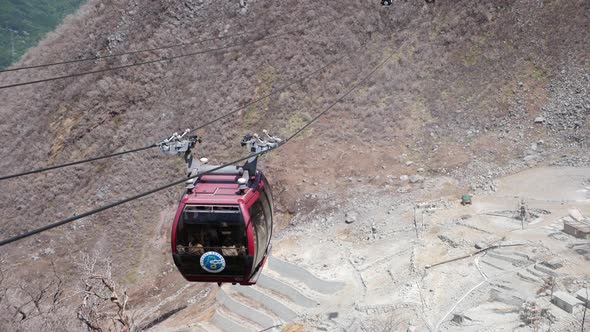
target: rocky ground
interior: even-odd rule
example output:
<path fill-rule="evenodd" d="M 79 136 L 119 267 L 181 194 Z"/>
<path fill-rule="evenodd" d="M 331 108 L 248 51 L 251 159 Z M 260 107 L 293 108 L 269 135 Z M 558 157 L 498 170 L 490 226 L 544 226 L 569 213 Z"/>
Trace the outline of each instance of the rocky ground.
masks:
<path fill-rule="evenodd" d="M 563 220 L 577 209 L 584 215 L 590 214 L 590 168 L 584 167 L 529 168 L 523 161 L 516 164 L 527 170 L 507 177 L 484 176 L 494 187 L 470 191 L 457 179 L 450 177 L 432 177 L 379 188 L 347 179 L 351 185 L 345 199 L 317 205 L 310 212 L 294 215 L 288 227 L 275 236 L 273 257 L 258 285 L 251 288 L 227 285 L 204 290 L 197 286 L 182 288 L 183 295 L 173 294 L 171 301 L 166 297 L 158 311 L 165 320 L 151 329 L 155 331 L 251 331 L 264 329 L 286 331 L 502 331 L 506 330 L 535 331 L 536 326 L 542 331 L 575 331 L 581 328 L 582 306 L 571 314 L 551 303 L 550 283 L 553 291 L 574 294 L 590 284 L 590 271 L 587 266 L 590 242 L 563 233 Z M 326 199 L 338 195 L 321 190 L 311 192 L 299 203 Z M 532 217 L 524 223 L 517 218 L 520 199 L 525 200 Z M 458 199 L 463 192 L 476 193 L 473 206 L 461 206 Z M 470 257 L 464 256 L 494 245 L 518 246 L 496 249 Z M 456 257 L 466 258 L 429 268 Z"/>
<path fill-rule="evenodd" d="M 581 327 L 584 306 L 578 305 L 571 314 L 552 303 L 553 296 L 562 292 L 574 295 L 590 284 L 590 271 L 587 263 L 590 258 L 590 242 L 564 234 L 563 220 L 590 214 L 590 167 L 537 167 L 495 180 L 496 191 L 474 195 L 472 205 L 462 206 L 458 196 L 449 187 L 461 192 L 457 182 L 449 178 L 428 179 L 424 186 L 403 194 L 376 190 L 371 186 L 355 185 L 353 198 L 316 209 L 293 219 L 292 226 L 280 232 L 275 238 L 272 258 L 256 287 L 225 286 L 211 289 L 209 298 L 215 300 L 205 309 L 192 299 L 169 303 L 169 309 L 178 308 L 173 317 L 154 327 L 153 331 L 252 331 L 256 330 L 401 331 L 507 331 L 578 331 Z M 523 199 L 528 212 L 525 220 L 519 220 L 519 205 Z M 203 292 L 191 286 L 185 292 L 197 296 Z M 481 251 L 494 246 L 506 246 Z"/>
<path fill-rule="evenodd" d="M 187 284 L 174 269 L 169 252 L 169 228 L 180 189 L 175 188 L 3 248 L 0 284 L 0 326 L 6 329 L 81 330 L 89 313 L 84 288 L 101 286 L 87 283 L 90 263 L 84 253 L 111 261 L 93 264 L 107 270 L 118 287 L 117 300 L 127 291 L 129 312 L 138 328 L 159 330 L 235 330 L 236 324 L 249 331 L 275 326 L 286 331 L 315 330 L 472 330 L 533 329 L 525 311 L 537 305 L 548 310 L 538 324 L 574 326 L 580 317 L 555 311 L 544 292 L 536 293 L 547 277 L 534 267 L 554 255 L 571 260 L 556 272 L 560 291 L 575 292 L 589 277 L 581 244 L 554 231 L 571 207 L 589 215 L 587 203 L 577 196 L 588 186 L 589 147 L 590 7 L 589 1 L 526 0 L 477 3 L 470 1 L 400 1 L 388 9 L 360 0 L 336 6 L 313 1 L 205 1 L 160 1 L 142 5 L 136 2 L 91 0 L 21 60 L 20 65 L 107 54 L 281 25 L 277 32 L 318 22 L 304 31 L 242 48 L 44 84 L 0 90 L 1 175 L 150 144 L 188 125 L 195 126 L 257 98 L 345 54 L 350 54 L 321 73 L 198 133 L 205 138 L 198 154 L 220 162 L 244 153 L 237 144 L 244 133 L 268 129 L 285 138 L 336 99 L 360 75 L 392 52 L 394 60 L 296 140 L 261 160 L 277 198 L 275 261 L 271 261 L 260 285 L 249 289 Z M 182 163 L 152 151 L 0 183 L 0 236 L 4 238 L 177 179 L 184 172 Z M 221 40 L 187 48 L 16 74 L 0 73 L 0 85 L 122 64 L 226 45 Z M 513 210 L 523 196 L 532 208 L 552 212 L 522 229 L 514 219 L 485 214 Z M 425 266 L 474 251 L 476 244 L 523 244 L 523 248 L 506 248 L 430 269 Z M 117 312 L 115 303 L 106 300 L 91 317 L 103 322 Z M 456 201 L 464 193 L 475 194 L 473 207 L 460 207 Z M 546 196 L 552 191 L 565 195 L 558 198 Z M 513 179 L 519 187 L 506 186 Z"/>

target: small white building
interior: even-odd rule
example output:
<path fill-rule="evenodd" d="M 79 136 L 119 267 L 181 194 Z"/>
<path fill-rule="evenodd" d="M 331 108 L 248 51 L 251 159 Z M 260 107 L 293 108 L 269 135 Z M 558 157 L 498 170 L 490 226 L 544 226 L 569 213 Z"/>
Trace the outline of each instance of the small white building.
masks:
<path fill-rule="evenodd" d="M 574 220 L 570 221 L 565 220 L 564 223 L 564 227 L 563 232 L 564 232 L 577 238 L 584 239 L 590 239 L 590 222 L 585 220 L 579 221 Z"/>
<path fill-rule="evenodd" d="M 558 291 L 553 294 L 552 304 L 554 304 L 563 310 L 569 313 L 573 313 L 574 309 L 577 305 L 581 305 L 584 303 L 575 297 L 565 292 Z"/>

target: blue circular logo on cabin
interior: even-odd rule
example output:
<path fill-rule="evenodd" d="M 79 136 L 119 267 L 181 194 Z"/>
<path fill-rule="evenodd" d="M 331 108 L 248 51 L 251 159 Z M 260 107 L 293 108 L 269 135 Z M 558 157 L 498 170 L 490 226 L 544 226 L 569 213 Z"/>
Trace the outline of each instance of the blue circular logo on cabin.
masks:
<path fill-rule="evenodd" d="M 226 265 L 225 259 L 222 255 L 214 251 L 210 251 L 203 254 L 200 259 L 200 264 L 203 269 L 208 272 L 213 273 L 218 273 L 224 270 Z"/>

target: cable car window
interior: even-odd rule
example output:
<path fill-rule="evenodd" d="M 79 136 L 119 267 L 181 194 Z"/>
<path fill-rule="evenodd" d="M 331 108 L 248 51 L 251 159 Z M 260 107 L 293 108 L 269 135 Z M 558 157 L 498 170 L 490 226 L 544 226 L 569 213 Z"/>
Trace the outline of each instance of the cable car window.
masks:
<path fill-rule="evenodd" d="M 273 210 L 273 198 L 272 189 L 266 178 L 262 175 L 264 183 L 263 191 L 266 195 L 266 197 L 269 203 L 271 214 Z"/>
<path fill-rule="evenodd" d="M 254 252 L 252 253 L 249 254 L 251 255 L 255 255 L 258 250 L 257 251 L 258 240 L 258 236 L 255 228 L 252 224 L 252 230 L 253 236 L 252 236 Z M 252 216 L 251 214 L 250 221 L 251 223 L 252 221 Z"/>
<path fill-rule="evenodd" d="M 262 260 L 266 252 L 266 248 L 268 244 L 268 230 L 266 222 L 266 217 L 262 202 L 258 199 L 251 207 L 249 211 L 250 215 L 251 222 L 255 233 L 256 239 L 256 249 L 255 266 L 257 266 Z"/>
<path fill-rule="evenodd" d="M 223 226 L 208 224 L 201 224 L 197 225 L 185 225 L 182 230 L 178 229 L 177 242 L 177 252 L 193 254 L 202 254 L 206 251 L 221 251 L 222 255 L 235 256 L 246 253 L 246 248 L 243 242 L 243 227 L 238 225 L 232 226 Z"/>
<path fill-rule="evenodd" d="M 262 205 L 264 214 L 266 216 L 264 219 L 265 223 L 265 227 L 267 231 L 267 233 L 271 234 L 272 232 L 272 210 L 269 199 L 268 198 L 265 190 L 264 190 L 260 193 L 260 197 L 259 199 Z"/>

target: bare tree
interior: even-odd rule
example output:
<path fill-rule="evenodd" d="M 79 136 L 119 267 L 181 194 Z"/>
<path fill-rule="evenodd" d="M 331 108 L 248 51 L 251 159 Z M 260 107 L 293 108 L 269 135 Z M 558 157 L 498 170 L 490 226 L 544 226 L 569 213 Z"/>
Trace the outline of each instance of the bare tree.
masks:
<path fill-rule="evenodd" d="M 64 293 L 64 283 L 57 270 L 53 261 L 51 261 L 53 275 L 41 275 L 34 277 L 35 283 L 24 282 L 20 281 L 17 284 L 13 279 L 9 284 L 7 276 L 6 270 L 0 269 L 0 329 L 50 330 L 63 329 L 66 325 L 66 320 L 64 318 L 67 314 L 62 301 Z M 6 266 L 1 261 L 1 266 Z M 60 309 L 64 309 L 59 313 Z"/>
<path fill-rule="evenodd" d="M 537 332 L 540 330 L 542 319 L 544 315 L 546 310 L 541 309 L 536 302 L 529 302 L 525 301 L 522 305 L 522 309 L 520 312 L 520 317 L 521 321 L 530 326 L 533 332 Z"/>
<path fill-rule="evenodd" d="M 84 276 L 82 288 L 82 302 L 78 308 L 77 317 L 89 331 L 119 331 L 126 332 L 135 330 L 134 323 L 132 318 L 127 311 L 127 306 L 129 299 L 126 290 L 121 290 L 112 277 L 112 267 L 110 259 L 99 259 L 97 255 L 89 255 L 85 254 L 81 256 L 81 261 L 80 265 L 83 271 Z"/>
<path fill-rule="evenodd" d="M 557 283 L 556 279 L 554 276 L 550 276 L 546 278 L 543 278 L 543 285 L 537 290 L 537 294 L 540 294 L 550 292 L 550 298 L 552 301 L 555 287 Z"/>

